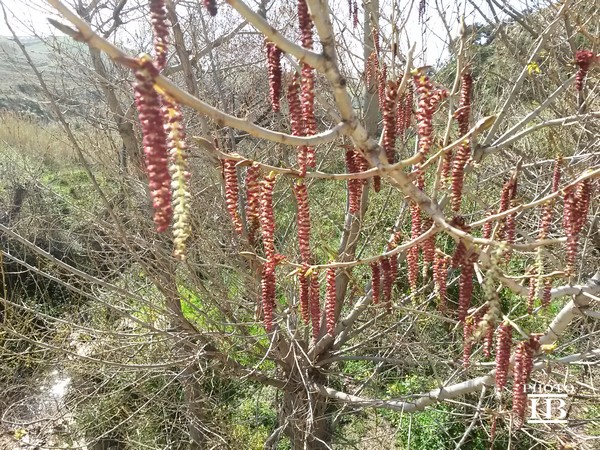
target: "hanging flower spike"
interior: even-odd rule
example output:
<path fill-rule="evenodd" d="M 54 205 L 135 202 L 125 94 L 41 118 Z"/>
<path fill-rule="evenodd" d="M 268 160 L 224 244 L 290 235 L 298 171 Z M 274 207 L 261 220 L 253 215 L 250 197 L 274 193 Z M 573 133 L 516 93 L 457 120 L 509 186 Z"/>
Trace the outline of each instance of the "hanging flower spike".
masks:
<path fill-rule="evenodd" d="M 440 252 L 435 253 L 434 269 L 433 273 L 434 281 L 439 299 L 438 310 L 443 313 L 446 309 L 447 282 L 447 278 L 449 259 L 447 256 Z"/>
<path fill-rule="evenodd" d="M 378 98 L 380 110 L 384 111 L 383 110 L 385 107 L 386 92 L 387 72 L 387 66 L 385 62 L 381 62 L 379 65 L 379 69 L 377 73 L 378 91 Z"/>
<path fill-rule="evenodd" d="M 451 180 L 452 178 L 451 189 L 452 209 L 456 212 L 460 211 L 462 202 L 462 193 L 464 182 L 464 170 L 471 156 L 471 149 L 470 142 L 466 141 L 459 145 L 459 147 L 454 158 L 452 166 L 452 173 Z"/>
<path fill-rule="evenodd" d="M 515 428 L 518 429 L 523 425 L 526 408 L 527 394 L 525 389 L 529 379 L 533 366 L 533 359 L 534 353 L 539 349 L 539 336 L 531 335 L 529 341 L 524 341 L 519 343 L 515 352 L 515 360 L 513 368 L 513 402 L 512 411 L 514 420 Z"/>
<path fill-rule="evenodd" d="M 302 105 L 300 97 L 300 79 L 297 73 L 295 73 L 288 85 L 287 97 L 292 135 L 297 136 L 304 136 L 305 132 L 305 125 L 302 110 Z M 308 151 L 306 146 L 297 146 L 297 161 L 301 177 L 306 176 Z"/>
<path fill-rule="evenodd" d="M 383 276 L 383 289 L 382 287 L 384 302 L 385 302 L 387 311 L 390 312 L 392 311 L 392 303 L 391 296 L 392 298 L 393 279 L 392 270 L 390 264 L 389 258 L 382 258 L 380 263 L 381 267 L 381 271 Z"/>
<path fill-rule="evenodd" d="M 372 276 L 372 294 L 373 304 L 377 305 L 380 301 L 381 291 L 381 275 L 380 266 L 378 262 L 371 262 L 370 265 Z"/>
<path fill-rule="evenodd" d="M 301 38 L 303 48 L 312 49 L 313 47 L 313 22 L 309 12 L 308 7 L 306 0 L 298 0 L 298 13 L 299 29 L 301 33 Z"/>
<path fill-rule="evenodd" d="M 463 326 L 463 366 L 466 370 L 470 364 L 470 359 L 472 350 L 473 342 L 472 336 L 474 328 L 474 319 L 471 315 L 464 320 Z"/>
<path fill-rule="evenodd" d="M 161 98 L 154 88 L 154 80 L 158 75 L 158 71 L 148 55 L 142 55 L 139 59 L 139 68 L 134 71 L 136 79 L 134 86 L 135 102 L 139 115 L 139 120 L 142 128 L 145 166 L 149 181 L 149 188 L 154 210 L 154 221 L 157 232 L 165 232 L 171 222 L 172 216 L 171 193 L 171 179 L 169 169 L 169 158 L 167 146 L 167 137 L 164 127 L 163 115 L 161 111 Z"/>
<path fill-rule="evenodd" d="M 228 159 L 223 160 L 223 166 L 225 186 L 225 196 L 227 209 L 234 225 L 235 229 L 238 234 L 242 234 L 243 229 L 243 225 L 238 211 L 239 191 L 237 172 L 237 168 L 236 167 L 237 161 Z"/>
<path fill-rule="evenodd" d="M 425 265 L 430 265 L 434 263 L 435 257 L 435 245 L 436 235 L 434 234 L 422 242 L 423 261 Z M 422 222 L 422 227 L 421 234 L 425 233 L 432 227 L 433 223 L 433 219 L 429 218 Z"/>
<path fill-rule="evenodd" d="M 500 395 L 506 384 L 507 377 L 510 361 L 512 342 L 512 328 L 509 324 L 505 322 L 498 327 L 497 333 L 496 356 L 495 355 L 496 369 L 495 379 L 496 387 L 496 392 Z"/>
<path fill-rule="evenodd" d="M 310 241 L 311 225 L 310 220 L 310 213 L 307 188 L 302 179 L 298 179 L 298 183 L 294 184 L 293 190 L 297 201 L 297 213 L 298 241 L 302 262 L 305 264 L 310 264 L 311 260 Z"/>
<path fill-rule="evenodd" d="M 579 181 L 575 186 L 571 186 L 565 190 L 563 198 L 564 204 L 564 210 L 563 223 L 567 239 L 567 272 L 572 273 L 577 255 L 579 234 L 586 222 L 590 203 L 592 186 L 590 179 Z"/>
<path fill-rule="evenodd" d="M 471 73 L 469 68 L 466 68 L 461 77 L 461 88 L 459 102 L 459 108 L 455 111 L 454 116 L 457 121 L 459 130 L 461 136 L 467 134 L 469 130 L 471 107 L 471 100 L 473 81 Z"/>
<path fill-rule="evenodd" d="M 318 337 L 320 330 L 321 311 L 320 308 L 320 290 L 318 278 L 318 274 L 313 272 L 311 277 L 310 288 L 310 299 L 309 297 L 311 319 L 312 323 L 313 337 L 316 340 Z"/>
<path fill-rule="evenodd" d="M 330 336 L 334 337 L 335 327 L 335 320 L 336 298 L 336 269 L 332 267 L 327 269 L 326 276 L 326 316 L 327 332 Z"/>
<path fill-rule="evenodd" d="M 362 184 L 361 180 L 355 179 L 348 179 L 347 183 L 348 197 L 348 205 L 350 214 L 357 215 L 360 210 L 360 204 L 362 192 Z M 359 168 L 357 166 L 357 161 L 355 149 L 350 149 L 346 151 L 345 158 L 347 171 L 351 174 L 359 172 Z"/>
<path fill-rule="evenodd" d="M 389 256 L 390 266 L 391 271 L 392 283 L 396 281 L 398 274 L 398 253 L 395 253 Z M 396 248 L 401 240 L 402 238 L 402 231 L 396 231 L 392 236 L 392 237 L 387 245 L 388 252 Z"/>
<path fill-rule="evenodd" d="M 218 11 L 217 9 L 216 0 L 203 0 L 203 2 L 206 8 L 210 15 L 214 17 L 216 15 Z"/>
<path fill-rule="evenodd" d="M 275 285 L 276 281 L 275 274 L 275 261 L 268 261 L 264 263 L 261 282 L 261 290 L 263 314 L 264 325 L 267 332 L 271 332 L 273 328 L 273 313 L 275 306 Z"/>
<path fill-rule="evenodd" d="M 174 248 L 173 255 L 180 260 L 185 260 L 186 241 L 190 234 L 190 207 L 191 197 L 189 184 L 191 175 L 188 166 L 188 147 L 185 141 L 186 136 L 182 113 L 179 107 L 171 97 L 165 96 L 163 100 L 163 112 L 165 119 L 165 130 L 168 136 L 168 145 L 170 157 L 170 169 L 172 194 Z"/>
<path fill-rule="evenodd" d="M 282 52 L 273 42 L 267 42 L 265 46 L 266 47 L 268 71 L 269 87 L 270 100 L 273 111 L 278 113 L 280 110 L 280 103 L 282 79 L 281 58 Z"/>
<path fill-rule="evenodd" d="M 308 324 L 310 320 L 310 313 L 309 309 L 310 297 L 310 281 L 307 275 L 308 265 L 304 265 L 301 271 L 298 272 L 299 285 L 299 289 L 300 309 L 302 318 L 305 324 Z"/>
<path fill-rule="evenodd" d="M 584 81 L 586 77 L 590 67 L 595 58 L 594 53 L 590 51 L 582 50 L 578 50 L 575 55 L 575 61 L 579 68 L 576 74 L 575 86 L 577 91 L 580 92 L 583 90 Z"/>
<path fill-rule="evenodd" d="M 260 222 L 263 244 L 265 255 L 268 261 L 274 261 L 276 255 L 274 241 L 275 222 L 273 204 L 273 194 L 275 183 L 275 177 L 271 175 L 264 177 L 260 185 Z"/>
<path fill-rule="evenodd" d="M 543 289 L 541 302 L 542 306 L 542 307 L 546 308 L 550 305 L 552 297 L 551 288 L 552 290 L 552 280 L 548 278 L 546 278 Z"/>
<path fill-rule="evenodd" d="M 386 157 L 389 164 L 395 164 L 395 145 L 397 130 L 395 112 L 396 114 L 397 96 L 397 90 L 398 86 L 397 82 L 391 80 L 387 82 L 385 89 L 385 99 L 383 105 L 383 147 L 386 153 Z"/>
<path fill-rule="evenodd" d="M 169 32 L 166 21 L 166 17 L 165 0 L 149 0 L 149 3 L 151 15 L 151 21 L 154 39 L 154 47 L 156 63 L 156 68 L 161 72 L 167 64 L 167 57 L 168 45 L 167 41 Z"/>
<path fill-rule="evenodd" d="M 482 351 L 485 358 L 490 358 L 493 344 L 494 332 L 495 330 L 493 326 L 489 326 L 487 329 L 485 337 Z"/>
<path fill-rule="evenodd" d="M 403 138 L 410 125 L 412 114 L 412 109 L 414 89 L 413 84 L 409 84 L 406 91 L 399 100 L 397 104 L 396 123 L 396 127 L 397 137 L 401 139 Z"/>
<path fill-rule="evenodd" d="M 358 12 L 358 4 L 357 0 L 354 0 L 353 7 L 353 28 L 356 29 L 358 25 L 359 21 Z"/>
<path fill-rule="evenodd" d="M 309 136 L 316 134 L 317 128 L 314 109 L 315 76 L 313 68 L 307 64 L 303 64 L 302 69 L 301 100 L 302 98 L 302 113 L 304 124 L 304 135 Z M 310 145 L 307 149 L 307 167 L 316 168 L 315 148 Z"/>
<path fill-rule="evenodd" d="M 260 198 L 260 186 L 259 181 L 261 172 L 260 167 L 257 163 L 253 163 L 247 170 L 245 182 L 246 194 L 246 217 L 248 224 L 248 233 L 250 244 L 254 245 L 256 233 L 260 226 L 259 218 Z"/>
<path fill-rule="evenodd" d="M 462 323 L 465 319 L 470 306 L 473 292 L 473 287 L 474 265 L 477 260 L 477 254 L 470 254 L 466 259 L 461 266 L 461 272 L 459 282 L 459 292 L 458 315 L 458 320 Z"/>

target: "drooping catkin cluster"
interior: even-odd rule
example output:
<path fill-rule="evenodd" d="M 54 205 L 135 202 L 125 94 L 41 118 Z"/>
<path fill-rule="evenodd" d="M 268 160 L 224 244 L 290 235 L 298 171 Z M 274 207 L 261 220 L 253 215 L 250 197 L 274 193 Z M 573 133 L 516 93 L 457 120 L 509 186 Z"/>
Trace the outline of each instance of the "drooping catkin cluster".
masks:
<path fill-rule="evenodd" d="M 300 98 L 300 80 L 298 74 L 294 74 L 288 85 L 287 93 L 287 97 L 292 135 L 297 136 L 304 136 L 305 130 L 304 120 L 302 112 L 302 104 Z M 297 161 L 300 173 L 303 178 L 306 174 L 307 166 L 308 150 L 306 146 L 297 146 Z"/>
<path fill-rule="evenodd" d="M 465 369 L 469 367 L 471 354 L 472 353 L 473 341 L 472 337 L 474 328 L 475 318 L 472 316 L 467 316 L 463 324 L 463 366 Z"/>
<path fill-rule="evenodd" d="M 515 173 L 510 179 L 505 182 L 502 188 L 498 211 L 499 214 L 511 208 L 511 202 L 515 199 L 517 192 L 517 178 Z M 499 239 L 509 243 L 513 243 L 515 239 L 516 227 L 515 219 L 516 219 L 515 213 L 512 213 L 503 218 L 502 224 L 499 235 Z"/>
<path fill-rule="evenodd" d="M 305 324 L 308 324 L 310 320 L 310 285 L 311 281 L 309 277 L 311 275 L 307 275 L 308 269 L 308 265 L 303 265 L 302 269 L 298 272 L 299 284 L 299 300 L 300 306 L 301 316 Z"/>
<path fill-rule="evenodd" d="M 239 190 L 236 161 L 231 159 L 223 159 L 223 171 L 225 187 L 225 196 L 227 209 L 234 225 L 235 229 L 238 234 L 242 234 L 243 230 L 243 224 L 238 210 Z"/>
<path fill-rule="evenodd" d="M 515 359 L 513 369 L 513 402 L 512 406 L 513 420 L 516 430 L 523 425 L 526 408 L 527 397 L 526 388 L 533 366 L 533 357 L 539 346 L 539 336 L 533 334 L 528 341 L 523 341 L 518 344 L 515 353 Z"/>
<path fill-rule="evenodd" d="M 436 291 L 439 297 L 438 310 L 443 313 L 446 309 L 447 281 L 447 275 L 450 258 L 440 251 L 435 252 L 435 258 L 433 270 L 433 277 Z"/>
<path fill-rule="evenodd" d="M 273 314 L 275 307 L 275 286 L 276 282 L 275 273 L 275 260 L 268 260 L 263 264 L 263 268 L 261 282 L 261 298 L 263 314 L 263 319 L 265 328 L 269 333 L 273 328 Z"/>
<path fill-rule="evenodd" d="M 579 235 L 586 222 L 591 199 L 592 187 L 592 183 L 589 178 L 580 181 L 576 184 L 565 189 L 563 198 L 564 206 L 563 224 L 567 240 L 567 272 L 572 273 L 577 254 Z"/>
<path fill-rule="evenodd" d="M 380 266 L 379 262 L 375 261 L 370 263 L 371 272 L 372 288 L 372 296 L 373 304 L 379 304 L 381 296 L 381 273 Z"/>
<path fill-rule="evenodd" d="M 408 279 L 410 288 L 413 295 L 416 293 L 418 286 L 418 277 L 419 245 L 413 245 L 408 251 L 406 256 L 408 269 Z M 421 208 L 414 200 L 410 205 L 411 217 L 411 239 L 415 239 L 420 235 L 422 227 Z M 424 183 L 422 173 L 418 175 L 417 185 L 421 188 Z"/>
<path fill-rule="evenodd" d="M 398 83 L 389 79 L 386 85 L 385 92 L 385 98 L 382 111 L 383 117 L 383 145 L 389 165 L 395 163 L 395 144 L 397 131 L 396 116 L 397 93 Z"/>
<path fill-rule="evenodd" d="M 428 76 L 421 71 L 417 70 L 413 72 L 413 79 L 416 86 L 419 97 L 418 105 L 416 113 L 417 123 L 417 130 L 419 137 L 419 154 L 423 157 L 427 156 L 433 144 L 433 115 L 440 103 L 448 94 L 446 90 L 442 89 L 435 89 Z"/>
<path fill-rule="evenodd" d="M 211 16 L 216 16 L 217 12 L 218 12 L 216 2 L 216 0 L 203 0 L 204 5 Z"/>
<path fill-rule="evenodd" d="M 398 253 L 395 253 L 389 256 L 391 275 L 393 283 L 397 279 L 399 263 L 398 262 Z M 391 251 L 397 247 L 401 240 L 402 236 L 402 231 L 396 231 L 392 236 L 390 240 L 387 245 L 387 252 Z"/>
<path fill-rule="evenodd" d="M 280 102 L 282 83 L 282 78 L 281 59 L 282 51 L 272 42 L 266 42 L 265 46 L 267 55 L 268 78 L 269 82 L 269 92 L 271 105 L 274 112 L 279 112 L 280 108 Z"/>
<path fill-rule="evenodd" d="M 304 135 L 311 136 L 315 134 L 317 129 L 314 108 L 314 100 L 315 78 L 314 70 L 309 64 L 302 64 L 301 74 L 301 99 Z M 298 0 L 298 15 L 299 27 L 301 34 L 301 41 L 304 48 L 313 49 L 313 22 L 310 16 L 306 0 Z M 306 166 L 311 167 L 316 167 L 315 152 L 314 147 L 307 147 L 306 152 Z"/>
<path fill-rule="evenodd" d="M 357 215 L 360 211 L 361 198 L 363 189 L 363 180 L 359 179 L 348 179 L 347 183 L 348 191 L 348 202 L 349 212 L 354 215 Z M 350 147 L 346 152 L 345 156 L 346 166 L 348 173 L 357 173 L 361 171 L 361 167 L 359 167 L 360 162 L 359 161 L 360 153 Z"/>
<path fill-rule="evenodd" d="M 494 334 L 495 328 L 493 327 L 489 327 L 484 337 L 484 341 L 482 349 L 482 351 L 484 358 L 489 359 L 491 356 L 492 349 L 494 341 Z"/>
<path fill-rule="evenodd" d="M 358 1 L 356 0 L 354 0 L 353 5 L 352 14 L 353 24 L 353 28 L 356 29 L 358 25 L 359 21 L 358 8 Z"/>
<path fill-rule="evenodd" d="M 245 181 L 246 201 L 246 218 L 248 225 L 248 236 L 251 245 L 254 245 L 256 234 L 260 226 L 259 218 L 260 202 L 260 184 L 259 184 L 261 172 L 260 167 L 257 163 L 253 164 L 247 168 Z"/>
<path fill-rule="evenodd" d="M 165 0 L 149 0 L 149 4 L 151 16 L 151 21 L 153 33 L 153 42 L 155 54 L 155 64 L 158 70 L 162 71 L 166 65 L 167 61 L 168 43 L 167 43 L 169 31 L 166 21 L 166 17 Z"/>
<path fill-rule="evenodd" d="M 302 111 L 304 123 L 304 135 L 309 136 L 316 135 L 317 127 L 314 109 L 315 76 L 314 69 L 305 63 L 302 68 L 302 76 L 301 95 Z M 309 145 L 306 149 L 306 165 L 312 168 L 316 168 L 315 148 Z"/>
<path fill-rule="evenodd" d="M 321 313 L 320 306 L 320 288 L 317 274 L 313 272 L 310 283 L 310 298 L 309 296 L 311 318 L 312 322 L 313 338 L 317 340 L 320 330 L 320 317 Z"/>
<path fill-rule="evenodd" d="M 298 241 L 302 263 L 305 264 L 310 264 L 311 260 L 310 239 L 310 231 L 311 227 L 310 218 L 310 213 L 308 197 L 308 191 L 305 183 L 300 179 L 298 183 L 294 184 L 293 190 L 297 201 L 297 213 Z"/>
<path fill-rule="evenodd" d="M 383 110 L 385 106 L 386 96 L 387 69 L 387 64 L 382 61 L 379 64 L 379 68 L 377 72 L 378 97 L 379 104 L 380 106 L 380 110 Z"/>
<path fill-rule="evenodd" d="M 474 265 L 477 260 L 477 253 L 469 251 L 462 240 L 457 245 L 451 263 L 452 267 L 460 267 L 461 271 L 459 283 L 458 321 L 462 322 L 464 321 L 471 303 L 473 288 Z M 470 231 L 469 227 L 465 224 L 463 217 L 454 217 L 451 222 L 452 225 L 466 232 Z"/>
<path fill-rule="evenodd" d="M 423 260 L 424 267 L 424 271 L 434 263 L 435 257 L 435 249 L 436 236 L 434 233 L 433 235 L 424 240 L 421 244 Z M 433 219 L 429 218 L 422 221 L 422 228 L 421 232 L 422 234 L 428 231 L 432 227 L 433 223 Z"/>
<path fill-rule="evenodd" d="M 460 210 L 462 201 L 462 193 L 464 182 L 464 171 L 471 155 L 471 145 L 470 140 L 465 140 L 459 147 L 453 161 L 450 162 L 451 154 L 445 155 L 444 165 L 442 169 L 442 179 L 446 179 L 451 171 L 451 190 L 452 208 L 455 212 Z M 463 136 L 469 131 L 469 127 L 472 104 L 472 93 L 473 79 L 470 71 L 468 68 L 461 74 L 461 89 L 459 103 L 459 107 L 455 113 L 454 116 L 457 121 L 460 135 Z"/>
<path fill-rule="evenodd" d="M 169 169 L 169 157 L 167 145 L 167 134 L 164 127 L 164 117 L 161 108 L 161 98 L 154 88 L 154 81 L 158 74 L 158 70 L 153 64 L 150 56 L 144 55 L 139 58 L 139 67 L 134 72 L 136 80 L 134 86 L 135 102 L 139 115 L 139 119 L 142 129 L 145 167 L 149 180 L 149 186 L 154 212 L 154 221 L 158 232 L 165 232 L 171 222 L 172 216 L 171 193 L 171 177 Z"/>
<path fill-rule="evenodd" d="M 497 328 L 496 353 L 495 357 L 496 369 L 495 378 L 496 388 L 496 392 L 500 395 L 506 384 L 508 371 L 510 363 L 511 350 L 512 346 L 512 328 L 509 323 L 505 322 Z"/>
<path fill-rule="evenodd" d="M 393 274 L 389 258 L 381 258 L 380 264 L 382 275 L 382 290 L 384 302 L 388 312 L 391 312 L 392 306 L 392 302 L 391 300 L 393 284 L 394 281 Z"/>
<path fill-rule="evenodd" d="M 576 52 L 575 57 L 576 64 L 578 65 L 578 70 L 576 74 L 575 86 L 577 91 L 582 91 L 583 89 L 584 81 L 586 77 L 590 67 L 595 58 L 594 53 L 590 51 L 584 50 L 580 50 Z"/>
<path fill-rule="evenodd" d="M 191 198 L 189 182 L 191 176 L 188 165 L 188 148 L 186 142 L 186 136 L 182 113 L 179 107 L 171 97 L 163 96 L 163 113 L 166 120 L 165 129 L 167 133 L 170 162 L 170 168 L 173 214 L 173 238 L 174 248 L 173 255 L 180 260 L 185 259 L 186 241 L 190 234 L 190 219 L 189 215 Z"/>
<path fill-rule="evenodd" d="M 469 130 L 471 107 L 471 101 L 473 81 L 470 69 L 466 67 L 461 76 L 461 88 L 458 109 L 455 111 L 454 116 L 458 124 L 459 132 L 461 136 L 465 135 Z"/>
<path fill-rule="evenodd" d="M 405 93 L 399 98 L 397 103 L 396 122 L 396 133 L 398 138 L 402 139 L 410 125 L 412 115 L 412 111 L 414 88 L 412 84 L 409 84 Z"/>
<path fill-rule="evenodd" d="M 326 316 L 327 332 L 330 336 L 334 336 L 335 326 L 336 293 L 336 269 L 333 267 L 328 267 L 326 274 L 326 306 L 325 304 L 326 312 Z"/>
<path fill-rule="evenodd" d="M 273 206 L 273 194 L 275 183 L 275 177 L 270 175 L 263 179 L 260 185 L 260 196 L 259 200 L 260 206 L 260 221 L 264 252 L 267 260 L 263 265 L 263 270 L 261 284 L 262 303 L 263 311 L 263 317 L 266 330 L 270 332 L 273 328 L 273 313 L 275 306 L 275 285 L 276 283 L 275 270 L 278 260 L 275 249 L 274 240 L 275 222 Z"/>

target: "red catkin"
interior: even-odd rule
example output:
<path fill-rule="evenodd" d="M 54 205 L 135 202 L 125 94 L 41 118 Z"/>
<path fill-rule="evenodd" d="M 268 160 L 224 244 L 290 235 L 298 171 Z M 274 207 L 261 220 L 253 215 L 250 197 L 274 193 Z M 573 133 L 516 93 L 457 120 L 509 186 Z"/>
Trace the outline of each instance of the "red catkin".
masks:
<path fill-rule="evenodd" d="M 310 213 L 307 187 L 300 179 L 300 182 L 295 184 L 293 188 L 297 203 L 297 213 L 298 241 L 302 262 L 305 264 L 310 264 L 311 260 L 310 241 L 310 230 L 311 226 L 310 221 Z"/>
<path fill-rule="evenodd" d="M 552 280 L 548 278 L 546 278 L 544 282 L 541 301 L 542 307 L 546 308 L 550 305 L 552 297 L 551 294 L 552 284 Z"/>
<path fill-rule="evenodd" d="M 428 76 L 420 71 L 415 71 L 413 75 L 413 79 L 416 86 L 419 97 L 416 114 L 417 124 L 417 132 L 419 136 L 419 153 L 423 158 L 428 154 L 432 146 L 433 124 L 432 126 L 433 115 L 439 102 L 446 94 L 439 90 L 434 92 L 434 88 Z"/>
<path fill-rule="evenodd" d="M 299 283 L 299 299 L 301 316 L 304 322 L 307 324 L 310 322 L 310 313 L 309 309 L 310 297 L 310 279 L 306 276 L 306 272 L 309 266 L 303 266 L 303 269 L 298 273 Z"/>
<path fill-rule="evenodd" d="M 395 145 L 397 129 L 396 119 L 395 115 L 396 111 L 397 95 L 397 90 L 398 86 L 397 82 L 391 80 L 387 82 L 385 90 L 385 99 L 383 105 L 383 145 L 389 165 L 395 163 Z"/>
<path fill-rule="evenodd" d="M 301 100 L 302 106 L 302 113 L 304 124 L 304 135 L 309 136 L 316 135 L 317 127 L 314 110 L 314 103 L 315 77 L 313 68 L 306 64 L 302 66 Z M 316 167 L 315 148 L 309 145 L 306 149 L 307 160 L 306 158 L 306 165 L 313 168 Z"/>
<path fill-rule="evenodd" d="M 389 259 L 387 258 L 382 258 L 380 264 L 383 277 L 383 286 L 382 288 L 384 301 L 386 305 L 388 312 L 391 312 L 392 306 L 391 298 L 392 294 L 393 282 L 393 277 Z"/>
<path fill-rule="evenodd" d="M 381 275 L 380 266 L 378 262 L 371 262 L 370 265 L 372 276 L 372 294 L 373 304 L 379 304 L 381 295 Z"/>
<path fill-rule="evenodd" d="M 463 322 L 463 366 L 465 369 L 469 367 L 472 350 L 473 342 L 472 338 L 474 330 L 474 319 L 471 315 Z"/>
<path fill-rule="evenodd" d="M 506 385 L 507 376 L 510 363 L 511 350 L 512 344 L 512 327 L 507 323 L 502 323 L 497 329 L 496 352 L 495 358 L 496 366 L 496 372 L 495 376 L 496 390 L 500 394 Z"/>
<path fill-rule="evenodd" d="M 259 182 L 260 178 L 260 166 L 255 163 L 248 167 L 245 180 L 246 200 L 246 219 L 248 223 L 248 233 L 250 242 L 253 246 L 255 240 L 255 236 L 260 226 L 259 218 L 260 198 L 260 186 Z"/>
<path fill-rule="evenodd" d="M 513 400 L 512 411 L 515 428 L 518 429 L 523 425 L 526 408 L 527 399 L 526 386 L 533 367 L 533 356 L 538 347 L 537 336 L 531 336 L 529 341 L 523 341 L 519 343 L 515 352 L 515 359 L 513 369 Z"/>
<path fill-rule="evenodd" d="M 477 261 L 477 254 L 470 254 L 466 259 L 461 266 L 461 272 L 459 280 L 459 292 L 458 315 L 458 319 L 461 323 L 465 320 L 468 310 L 471 304 L 473 289 L 474 263 Z"/>
<path fill-rule="evenodd" d="M 149 188 L 154 210 L 154 222 L 158 232 L 165 232 L 172 220 L 171 189 L 171 178 L 169 170 L 169 157 L 167 145 L 167 134 L 164 127 L 164 120 L 161 108 L 161 98 L 154 88 L 154 81 L 158 74 L 158 70 L 152 63 L 151 58 L 146 55 L 139 58 L 139 67 L 134 73 L 137 80 L 134 84 L 135 102 L 139 115 L 139 119 L 142 129 L 145 167 L 149 180 Z"/>
<path fill-rule="evenodd" d="M 454 116 L 457 121 L 460 134 L 465 135 L 469 131 L 469 127 L 471 107 L 471 100 L 473 80 L 469 68 L 466 68 L 461 77 L 461 88 L 459 102 L 459 107 L 454 114 Z"/>
<path fill-rule="evenodd" d="M 360 210 L 360 205 L 362 193 L 362 181 L 358 179 L 348 179 L 347 183 L 348 193 L 348 202 L 349 212 L 354 215 L 358 214 Z M 357 153 L 354 149 L 348 149 L 345 154 L 346 166 L 348 173 L 356 173 L 360 171 L 358 166 Z"/>
<path fill-rule="evenodd" d="M 434 234 L 422 242 L 422 246 L 423 260 L 424 264 L 430 265 L 434 263 L 435 257 L 435 234 Z M 433 224 L 433 220 L 430 218 L 423 221 L 421 233 L 425 233 L 431 228 Z"/>
<path fill-rule="evenodd" d="M 234 225 L 235 229 L 238 234 L 242 234 L 243 227 L 238 208 L 239 191 L 238 182 L 237 171 L 236 167 L 237 161 L 228 159 L 223 160 L 223 169 L 225 185 L 225 196 L 227 209 Z"/>
<path fill-rule="evenodd" d="M 150 0 L 149 3 L 151 15 L 151 21 L 154 39 L 155 63 L 156 67 L 159 71 L 163 70 L 167 63 L 168 39 L 168 27 L 166 21 L 166 17 L 165 0 Z"/>
<path fill-rule="evenodd" d="M 493 345 L 494 337 L 494 331 L 495 331 L 494 327 L 490 324 L 487 329 L 485 334 L 483 346 L 482 351 L 485 358 L 490 358 Z"/>
<path fill-rule="evenodd" d="M 263 314 L 263 318 L 265 327 L 268 332 L 272 331 L 273 327 L 273 314 L 275 306 L 275 264 L 268 260 L 263 266 L 263 270 L 261 282 L 261 293 Z"/>
<path fill-rule="evenodd" d="M 352 10 L 353 18 L 353 28 L 356 29 L 358 25 L 359 21 L 358 8 L 358 4 L 357 0 L 354 0 L 353 7 L 353 12 Z"/>
<path fill-rule="evenodd" d="M 332 267 L 327 269 L 326 276 L 326 316 L 327 332 L 330 336 L 334 336 L 335 326 L 336 293 L 336 269 Z"/>
<path fill-rule="evenodd" d="M 452 162 L 451 177 L 451 193 L 452 207 L 453 211 L 457 212 L 461 209 L 462 199 L 462 194 L 464 182 L 464 171 L 471 155 L 471 150 L 470 141 L 465 141 L 459 147 Z"/>
<path fill-rule="evenodd" d="M 282 82 L 281 58 L 282 52 L 273 42 L 266 42 L 265 48 L 266 46 L 269 85 L 270 100 L 273 111 L 279 112 L 280 108 L 280 102 Z"/>
<path fill-rule="evenodd" d="M 274 238 L 275 222 L 273 206 L 273 193 L 275 182 L 275 176 L 267 176 L 262 181 L 260 185 L 260 221 L 264 252 L 268 261 L 275 261 L 276 253 L 275 254 Z"/>
<path fill-rule="evenodd" d="M 585 50 L 578 50 L 575 55 L 575 61 L 579 68 L 576 74 L 575 86 L 577 91 L 581 92 L 583 89 L 584 81 L 586 77 L 590 67 L 595 58 L 593 52 Z"/>
<path fill-rule="evenodd" d="M 567 272 L 572 272 L 575 262 L 577 254 L 579 234 L 586 222 L 591 198 L 592 185 L 590 179 L 586 179 L 578 182 L 575 186 L 571 186 L 565 189 L 563 198 L 564 206 L 563 224 L 567 239 Z"/>
<path fill-rule="evenodd" d="M 380 110 L 384 110 L 385 100 L 385 96 L 387 77 L 387 66 L 384 61 L 379 64 L 379 69 L 377 73 L 378 93 L 378 98 Z"/>
<path fill-rule="evenodd" d="M 420 23 L 423 23 L 424 21 L 425 16 L 427 8 L 427 0 L 421 0 L 419 1 L 418 10 L 418 18 Z"/>
<path fill-rule="evenodd" d="M 313 334 L 313 338 L 317 340 L 320 330 L 320 317 L 321 313 L 320 306 L 320 288 L 317 273 L 313 273 L 311 277 L 310 288 L 310 295 L 309 299 L 310 305 L 310 311 L 312 326 Z"/>
<path fill-rule="evenodd" d="M 435 257 L 433 275 L 435 285 L 439 298 L 438 308 L 440 312 L 444 312 L 446 308 L 447 280 L 447 274 L 449 262 L 449 257 L 440 252 L 436 252 Z"/>
<path fill-rule="evenodd" d="M 305 132 L 305 125 L 302 110 L 302 103 L 300 97 L 300 81 L 298 75 L 295 73 L 288 85 L 287 96 L 292 135 L 297 136 L 304 136 Z M 303 178 L 306 174 L 307 166 L 308 150 L 306 146 L 297 146 L 297 161 L 300 173 Z"/>

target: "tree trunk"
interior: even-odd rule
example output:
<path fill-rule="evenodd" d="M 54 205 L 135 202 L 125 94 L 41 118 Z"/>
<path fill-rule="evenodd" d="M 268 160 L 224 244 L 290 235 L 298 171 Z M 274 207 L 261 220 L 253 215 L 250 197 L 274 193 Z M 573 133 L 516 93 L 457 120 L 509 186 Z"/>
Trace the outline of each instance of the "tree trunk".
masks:
<path fill-rule="evenodd" d="M 326 415 L 327 402 L 321 395 L 308 395 L 304 386 L 299 385 L 297 390 L 291 391 L 284 391 L 279 414 L 279 422 L 283 428 L 284 433 L 290 440 L 292 450 L 324 450 L 330 448 L 329 444 L 331 440 L 331 432 L 330 423 Z"/>

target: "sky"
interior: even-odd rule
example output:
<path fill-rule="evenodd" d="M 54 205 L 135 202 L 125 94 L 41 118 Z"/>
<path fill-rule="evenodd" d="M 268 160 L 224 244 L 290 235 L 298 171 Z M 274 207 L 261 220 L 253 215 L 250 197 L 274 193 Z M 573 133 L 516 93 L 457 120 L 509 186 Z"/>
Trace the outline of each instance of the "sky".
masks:
<path fill-rule="evenodd" d="M 447 14 L 447 21 L 454 35 L 458 34 L 458 15 L 465 13 L 467 23 L 480 22 L 484 21 L 480 15 L 474 12 L 471 2 L 477 5 L 485 14 L 489 14 L 488 0 L 427 0 L 428 6 L 428 18 L 423 26 L 417 20 L 417 5 L 420 0 L 414 0 L 412 11 L 407 24 L 407 29 L 411 39 L 416 40 L 418 53 L 422 55 L 422 50 L 426 49 L 426 53 L 415 62 L 419 64 L 426 64 L 437 65 L 439 59 L 443 59 L 445 55 L 444 51 L 446 36 L 445 28 L 438 16 L 436 8 Z M 0 0 L 6 9 L 11 25 L 19 36 L 27 36 L 38 35 L 45 36 L 54 33 L 54 29 L 46 22 L 48 17 L 59 19 L 45 0 Z M 510 0 L 508 3 L 518 10 L 528 7 L 536 6 L 540 0 Z M 343 12 L 347 11 L 347 0 L 331 0 L 333 8 L 340 8 Z M 10 36 L 10 33 L 3 19 L 0 17 L 0 36 Z M 400 0 L 400 4 L 406 11 L 411 0 Z M 386 0 L 381 0 L 383 14 L 386 14 Z M 247 4 L 254 5 L 254 0 L 247 0 Z M 495 0 L 503 3 L 505 0 Z M 406 42 L 404 38 L 401 43 Z"/>

